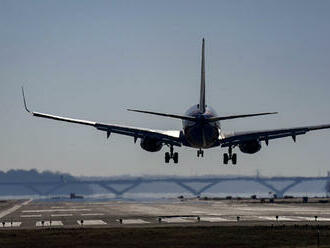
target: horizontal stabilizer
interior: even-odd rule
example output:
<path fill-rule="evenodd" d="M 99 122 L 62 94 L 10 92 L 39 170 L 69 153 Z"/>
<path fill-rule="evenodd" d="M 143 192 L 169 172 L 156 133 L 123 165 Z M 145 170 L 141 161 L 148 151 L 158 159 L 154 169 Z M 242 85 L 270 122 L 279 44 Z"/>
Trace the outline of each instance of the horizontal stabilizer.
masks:
<path fill-rule="evenodd" d="M 137 112 L 142 113 L 155 115 L 167 117 L 179 119 L 183 120 L 196 121 L 196 118 L 188 116 L 178 115 L 164 113 L 160 113 L 156 112 L 146 111 L 131 109 L 126 109 L 129 111 Z"/>
<path fill-rule="evenodd" d="M 212 122 L 225 120 L 241 118 L 251 117 L 265 115 L 278 114 L 278 112 L 267 112 L 263 113 L 250 114 L 242 115 L 236 115 L 228 116 L 218 117 L 214 117 L 207 119 L 208 122 Z"/>

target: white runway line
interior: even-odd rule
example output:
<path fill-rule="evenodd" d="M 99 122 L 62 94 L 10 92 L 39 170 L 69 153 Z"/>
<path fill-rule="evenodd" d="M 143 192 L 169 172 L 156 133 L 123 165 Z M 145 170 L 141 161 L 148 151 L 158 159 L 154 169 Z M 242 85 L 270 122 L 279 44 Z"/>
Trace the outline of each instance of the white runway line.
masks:
<path fill-rule="evenodd" d="M 39 215 L 22 215 L 19 217 L 24 218 L 30 218 L 41 217 L 41 214 L 37 214 Z"/>
<path fill-rule="evenodd" d="M 293 217 L 279 216 L 278 219 L 278 221 L 297 221 L 297 219 L 291 218 Z M 277 221 L 275 216 L 258 216 L 259 219 L 274 221 Z"/>
<path fill-rule="evenodd" d="M 51 214 L 52 217 L 68 217 L 74 215 L 72 214 Z"/>
<path fill-rule="evenodd" d="M 86 214 L 81 214 L 81 216 L 102 216 L 105 214 L 103 213 L 84 213 Z"/>
<path fill-rule="evenodd" d="M 219 217 L 201 217 L 200 219 L 201 221 L 214 222 L 227 222 L 232 220 L 230 220 Z"/>
<path fill-rule="evenodd" d="M 330 221 L 330 218 L 318 217 L 317 220 L 320 221 Z"/>
<path fill-rule="evenodd" d="M 315 217 L 304 217 L 298 216 L 296 217 L 302 220 L 311 221 L 311 222 L 315 221 Z M 330 221 L 330 218 L 319 217 L 318 216 L 317 221 Z"/>
<path fill-rule="evenodd" d="M 298 220 L 305 221 L 315 221 L 315 217 L 308 217 L 298 216 L 295 218 L 298 218 Z"/>
<path fill-rule="evenodd" d="M 23 206 L 27 205 L 28 204 L 33 200 L 31 199 L 29 200 L 24 202 L 20 204 L 15 205 L 11 208 L 3 211 L 1 212 L 0 213 L 0 218 L 4 218 L 3 217 L 14 212 Z"/>
<path fill-rule="evenodd" d="M 146 224 L 150 223 L 150 222 L 142 220 L 143 219 L 123 219 L 123 224 Z M 117 221 L 119 221 L 118 219 Z"/>
<path fill-rule="evenodd" d="M 30 199 L 22 203 L 22 206 L 28 205 L 29 203 L 33 201 L 33 199 Z"/>
<path fill-rule="evenodd" d="M 4 228 L 11 227 L 19 227 L 21 224 L 21 222 L 11 222 L 13 223 L 9 222 L 5 222 L 5 223 L 4 227 L 2 221 L 0 224 L 0 228 L 6 227 Z"/>
<path fill-rule="evenodd" d="M 83 220 L 83 224 L 82 224 L 80 220 L 79 220 L 76 222 L 80 225 L 84 225 L 82 226 L 89 225 L 103 225 L 108 224 L 102 220 Z"/>
<path fill-rule="evenodd" d="M 87 211 L 91 211 L 91 209 L 83 209 L 71 208 L 69 209 L 49 209 L 33 210 L 24 210 L 21 212 L 26 213 L 36 213 L 53 212 L 72 212 Z"/>
<path fill-rule="evenodd" d="M 174 217 L 170 218 L 164 218 L 160 219 L 164 222 L 171 223 L 187 223 L 196 222 L 197 220 L 196 218 L 192 219 L 191 218 L 187 219 L 189 218 L 179 217 Z"/>
<path fill-rule="evenodd" d="M 50 221 L 44 221 L 44 223 L 43 225 L 41 221 L 37 221 L 39 222 L 36 222 L 36 226 L 39 227 L 46 226 L 44 227 L 49 226 L 63 226 L 63 225 L 62 221 L 51 221 L 51 224 Z"/>

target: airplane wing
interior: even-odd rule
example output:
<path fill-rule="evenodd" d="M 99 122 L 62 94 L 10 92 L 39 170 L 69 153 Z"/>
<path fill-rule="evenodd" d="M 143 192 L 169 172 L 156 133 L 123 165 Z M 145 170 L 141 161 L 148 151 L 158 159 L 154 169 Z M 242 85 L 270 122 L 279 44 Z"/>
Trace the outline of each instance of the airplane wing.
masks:
<path fill-rule="evenodd" d="M 148 137 L 155 138 L 161 140 L 163 144 L 165 144 L 177 146 L 181 146 L 180 130 L 155 130 L 143 128 L 125 126 L 113 124 L 108 124 L 90 121 L 70 118 L 64 117 L 48 114 L 37 112 L 30 111 L 27 107 L 23 87 L 22 92 L 23 96 L 24 104 L 26 111 L 36 117 L 46 118 L 49 119 L 66 122 L 84 125 L 90 126 L 94 127 L 99 130 L 107 132 L 107 137 L 108 139 L 111 133 L 116 133 L 128 136 L 134 137 L 134 143 L 139 138 L 143 138 Z"/>
<path fill-rule="evenodd" d="M 305 134 L 310 131 L 325 129 L 330 129 L 330 124 L 321 125 L 309 126 L 282 129 L 267 130 L 259 131 L 236 132 L 229 134 L 225 134 L 220 138 L 220 142 L 222 147 L 234 146 L 242 143 L 256 140 L 260 141 L 264 141 L 268 145 L 269 140 L 287 137 L 291 136 L 294 141 L 296 141 L 296 136 Z"/>

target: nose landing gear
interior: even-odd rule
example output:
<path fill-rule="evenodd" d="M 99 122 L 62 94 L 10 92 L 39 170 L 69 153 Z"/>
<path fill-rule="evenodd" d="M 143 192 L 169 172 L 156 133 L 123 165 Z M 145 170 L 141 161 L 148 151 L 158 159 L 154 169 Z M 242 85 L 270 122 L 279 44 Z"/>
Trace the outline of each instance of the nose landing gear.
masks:
<path fill-rule="evenodd" d="M 233 147 L 229 146 L 228 151 L 228 153 L 224 153 L 223 158 L 223 162 L 224 164 L 228 164 L 228 161 L 231 160 L 233 165 L 236 165 L 237 161 L 237 155 L 236 153 L 232 153 L 232 148 Z"/>
<path fill-rule="evenodd" d="M 204 151 L 200 148 L 197 152 L 197 157 L 201 157 L 199 156 L 204 157 Z"/>
<path fill-rule="evenodd" d="M 178 162 L 178 154 L 176 151 L 175 153 L 172 145 L 170 147 L 170 152 L 166 152 L 165 155 L 165 163 L 169 163 L 170 159 L 173 159 L 173 161 L 176 165 Z"/>

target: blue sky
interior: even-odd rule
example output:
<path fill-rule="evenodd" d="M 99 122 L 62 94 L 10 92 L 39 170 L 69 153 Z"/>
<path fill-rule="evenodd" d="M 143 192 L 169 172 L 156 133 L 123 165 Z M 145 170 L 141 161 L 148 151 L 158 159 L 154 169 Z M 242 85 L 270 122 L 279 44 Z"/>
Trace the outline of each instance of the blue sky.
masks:
<path fill-rule="evenodd" d="M 225 150 L 218 148 L 206 150 L 204 159 L 197 159 L 195 149 L 179 148 L 180 162 L 178 166 L 164 165 L 165 148 L 159 153 L 149 153 L 143 150 L 130 138 L 113 134 L 108 141 L 104 133 L 88 127 L 33 118 L 24 112 L 19 87 L 24 84 L 30 108 L 37 111 L 90 120 L 160 129 L 181 129 L 181 121 L 127 112 L 127 107 L 180 114 L 198 101 L 200 77 L 200 50 L 202 37 L 206 37 L 206 59 L 207 103 L 217 110 L 219 115 L 252 113 L 267 111 L 279 111 L 280 115 L 221 122 L 224 132 L 300 126 L 330 123 L 330 28 L 330 1 L 123 1 L 10 1 L 0 0 L 0 113 L 2 122 L 0 132 L 0 169 L 5 170 L 18 168 L 61 171 L 79 175 L 143 175 L 147 174 L 178 175 L 232 174 L 253 175 L 258 170 L 264 175 L 324 175 L 329 168 L 330 131 L 312 132 L 298 138 L 295 145 L 290 138 L 274 141 L 255 155 L 246 155 L 238 151 L 238 167 L 221 166 L 222 155 Z"/>

